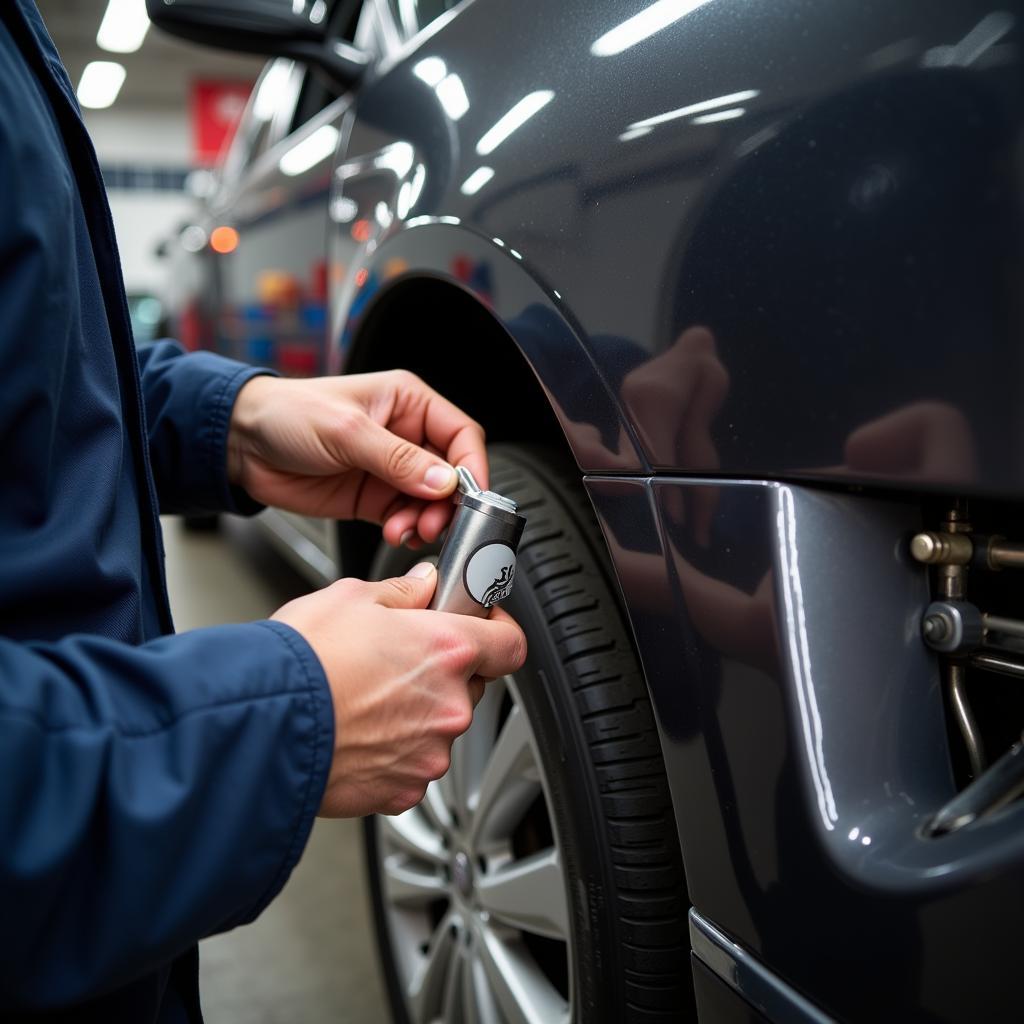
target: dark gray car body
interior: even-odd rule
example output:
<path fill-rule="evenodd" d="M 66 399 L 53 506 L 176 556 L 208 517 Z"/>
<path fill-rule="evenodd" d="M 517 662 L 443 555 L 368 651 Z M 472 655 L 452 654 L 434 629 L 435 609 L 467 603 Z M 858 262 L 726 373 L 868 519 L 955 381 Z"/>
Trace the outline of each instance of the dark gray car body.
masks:
<path fill-rule="evenodd" d="M 935 495 L 1019 499 L 1024 491 L 1022 222 L 1023 92 L 1019 3 L 997 12 L 969 0 L 838 3 L 711 0 L 618 53 L 611 32 L 651 6 L 647 0 L 474 0 L 391 46 L 360 87 L 280 138 L 212 204 L 208 220 L 236 226 L 240 245 L 229 257 L 207 254 L 198 337 L 228 353 L 304 372 L 336 372 L 407 364 L 415 343 L 368 325 L 400 322 L 413 289 L 425 340 L 451 331 L 451 343 L 418 354 L 443 389 L 447 367 L 477 396 L 490 432 L 517 437 L 521 383 L 490 372 L 515 345 L 551 404 L 603 526 L 658 718 L 691 900 L 692 952 L 679 950 L 679 970 L 693 972 L 701 1020 L 1017 1020 L 1024 879 L 1024 806 L 939 840 L 922 838 L 920 827 L 955 791 L 937 662 L 918 635 L 930 582 L 905 549 Z M 480 305 L 502 330 L 481 339 L 459 337 L 450 293 Z M 544 103 L 490 151 L 479 143 L 525 96 Z M 333 154 L 297 171 L 286 155 L 334 131 Z M 270 314 L 267 297 L 309 274 L 324 280 Z M 343 573 L 353 567 L 331 534 L 321 547 Z"/>

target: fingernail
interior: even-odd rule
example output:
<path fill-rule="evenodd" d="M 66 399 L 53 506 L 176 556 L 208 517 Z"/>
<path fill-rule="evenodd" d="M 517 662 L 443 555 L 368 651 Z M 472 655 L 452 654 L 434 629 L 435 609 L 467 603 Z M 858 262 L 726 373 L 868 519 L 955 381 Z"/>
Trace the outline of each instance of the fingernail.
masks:
<path fill-rule="evenodd" d="M 414 537 L 415 533 L 415 529 L 411 528 L 405 531 L 401 536 L 399 542 L 399 546 L 403 546 L 407 544 L 408 541 Z"/>
<path fill-rule="evenodd" d="M 455 471 L 451 466 L 440 464 L 434 464 L 425 472 L 424 482 L 427 487 L 438 491 L 450 490 L 456 481 Z"/>
<path fill-rule="evenodd" d="M 427 578 L 435 572 L 435 566 L 429 562 L 421 562 L 411 568 L 406 575 L 410 577 L 421 578 Z"/>

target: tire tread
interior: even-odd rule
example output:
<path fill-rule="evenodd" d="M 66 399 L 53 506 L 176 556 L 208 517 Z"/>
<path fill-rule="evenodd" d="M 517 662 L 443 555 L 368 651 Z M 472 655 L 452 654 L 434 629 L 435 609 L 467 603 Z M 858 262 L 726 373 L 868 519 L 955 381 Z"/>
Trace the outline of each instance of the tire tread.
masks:
<path fill-rule="evenodd" d="M 605 846 L 611 855 L 612 892 L 606 893 L 609 911 L 615 915 L 623 966 L 622 1024 L 656 1024 L 684 1019 L 693 1001 L 689 979 L 685 880 L 659 738 L 646 687 L 624 618 L 601 534 L 577 471 L 557 465 L 548 453 L 496 445 L 492 453 L 492 487 L 498 492 L 515 494 L 522 509 L 530 513 L 518 564 L 533 586 L 569 682 L 596 786 L 605 830 Z"/>

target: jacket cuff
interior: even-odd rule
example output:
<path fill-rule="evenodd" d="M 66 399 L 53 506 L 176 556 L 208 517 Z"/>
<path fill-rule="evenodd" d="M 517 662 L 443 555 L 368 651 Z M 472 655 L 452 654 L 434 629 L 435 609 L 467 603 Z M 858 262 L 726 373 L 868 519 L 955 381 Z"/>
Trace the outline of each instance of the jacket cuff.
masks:
<path fill-rule="evenodd" d="M 224 365 L 210 368 L 219 373 L 220 379 L 214 399 L 211 403 L 203 434 L 203 459 L 210 481 L 214 481 L 218 492 L 215 507 L 227 512 L 242 515 L 252 515 L 261 511 L 265 506 L 251 498 L 243 488 L 231 484 L 228 475 L 227 447 L 232 414 L 239 391 L 252 378 L 263 375 L 278 376 L 274 371 L 264 368 L 241 365 L 210 353 L 202 353 Z"/>
<path fill-rule="evenodd" d="M 274 632 L 292 653 L 309 683 L 312 716 L 315 722 L 315 729 L 311 741 L 311 765 L 304 794 L 294 819 L 291 842 L 276 874 L 243 922 L 248 923 L 256 919 L 283 888 L 306 846 L 325 791 L 333 758 L 335 724 L 333 698 L 321 663 L 306 640 L 293 628 L 283 623 L 267 620 L 256 624 Z"/>

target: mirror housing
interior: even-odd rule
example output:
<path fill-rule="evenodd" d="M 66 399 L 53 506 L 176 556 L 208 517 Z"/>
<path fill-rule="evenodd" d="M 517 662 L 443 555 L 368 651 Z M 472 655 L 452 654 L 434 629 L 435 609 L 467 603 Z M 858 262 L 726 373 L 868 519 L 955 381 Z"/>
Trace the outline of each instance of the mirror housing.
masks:
<path fill-rule="evenodd" d="M 355 84 L 367 67 L 369 57 L 357 49 L 341 42 L 329 43 L 326 36 L 325 4 L 321 3 L 303 4 L 300 12 L 290 0 L 146 0 L 147 13 L 152 23 L 165 32 L 189 41 L 218 48 L 273 57 L 287 57 L 318 68 L 331 77 L 338 85 L 347 88 Z M 319 10 L 320 21 L 313 18 Z"/>

